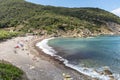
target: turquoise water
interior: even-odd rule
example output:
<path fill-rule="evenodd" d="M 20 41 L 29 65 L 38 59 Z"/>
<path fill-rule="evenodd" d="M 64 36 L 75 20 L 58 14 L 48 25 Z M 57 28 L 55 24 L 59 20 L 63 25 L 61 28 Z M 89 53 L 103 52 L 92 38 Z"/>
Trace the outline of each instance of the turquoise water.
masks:
<path fill-rule="evenodd" d="M 50 40 L 48 44 L 52 47 L 57 51 L 57 55 L 58 55 L 68 60 L 70 64 L 71 64 L 81 67 L 85 67 L 97 69 L 101 68 L 105 66 L 108 66 L 111 70 L 113 73 L 117 73 L 120 74 L 120 36 L 98 36 L 100 37 L 86 38 L 57 38 Z"/>

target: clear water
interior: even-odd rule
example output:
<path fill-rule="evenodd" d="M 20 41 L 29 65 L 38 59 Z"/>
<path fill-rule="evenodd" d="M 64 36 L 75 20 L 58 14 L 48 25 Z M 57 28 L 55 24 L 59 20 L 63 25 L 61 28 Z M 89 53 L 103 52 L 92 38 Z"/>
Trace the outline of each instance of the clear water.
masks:
<path fill-rule="evenodd" d="M 113 73 L 115 73 L 120 74 L 120 36 L 98 36 L 100 37 L 86 38 L 57 38 L 53 39 L 48 42 L 49 46 L 53 47 L 58 53 L 56 54 L 68 60 L 70 64 L 77 65 L 75 66 L 79 66 L 82 67 L 80 66 L 91 68 L 98 69 L 105 66 L 109 66 L 109 67 Z"/>

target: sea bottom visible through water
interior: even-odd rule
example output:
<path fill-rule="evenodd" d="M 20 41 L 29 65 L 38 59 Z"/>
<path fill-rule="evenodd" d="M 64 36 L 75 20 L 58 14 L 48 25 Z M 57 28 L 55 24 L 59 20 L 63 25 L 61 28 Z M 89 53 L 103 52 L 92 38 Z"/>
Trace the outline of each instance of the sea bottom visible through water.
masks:
<path fill-rule="evenodd" d="M 64 62 L 66 66 L 72 67 L 72 68 L 77 70 L 80 71 L 80 72 L 90 76 L 99 78 L 101 80 L 109 80 L 109 77 L 105 75 L 102 75 L 96 72 L 102 71 L 103 68 L 107 66 L 112 72 L 115 77 L 115 78 L 119 79 L 120 71 L 120 36 L 98 36 L 98 37 L 80 38 L 62 38 L 46 39 L 36 45 L 38 46 L 46 53 L 52 56 L 56 55 L 60 57 L 58 58 L 61 59 L 61 58 L 66 61 Z"/>

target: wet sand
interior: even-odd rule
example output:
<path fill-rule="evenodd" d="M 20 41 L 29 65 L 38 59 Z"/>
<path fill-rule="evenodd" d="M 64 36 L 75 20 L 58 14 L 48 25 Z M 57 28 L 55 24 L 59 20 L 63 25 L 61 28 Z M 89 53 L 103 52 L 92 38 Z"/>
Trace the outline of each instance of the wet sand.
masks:
<path fill-rule="evenodd" d="M 91 78 L 87 76 L 77 72 L 77 71 L 74 70 L 65 66 L 64 65 L 63 63 L 48 55 L 42 52 L 39 48 L 35 46 L 37 42 L 39 42 L 45 38 L 46 37 L 29 36 L 25 37 L 19 37 L 2 42 L 0 42 L 0 60 L 4 60 L 9 62 L 23 70 L 26 74 L 29 80 L 64 80 L 63 72 L 65 74 L 69 74 L 71 76 L 72 80 L 94 80 L 96 79 L 91 79 Z M 23 45 L 18 48 L 15 47 L 19 44 L 21 44 Z"/>

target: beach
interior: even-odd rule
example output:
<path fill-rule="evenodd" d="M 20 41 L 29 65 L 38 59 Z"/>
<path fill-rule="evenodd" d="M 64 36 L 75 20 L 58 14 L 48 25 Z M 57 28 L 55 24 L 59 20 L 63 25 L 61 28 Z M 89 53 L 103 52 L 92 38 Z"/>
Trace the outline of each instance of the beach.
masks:
<path fill-rule="evenodd" d="M 37 43 L 46 38 L 46 37 L 31 36 L 28 36 L 24 37 L 18 37 L 11 39 L 9 39 L 0 43 L 0 60 L 4 60 L 7 61 L 23 70 L 26 74 L 29 80 L 64 80 L 65 75 L 69 75 L 71 78 L 71 80 L 95 80 L 97 79 L 93 79 L 90 77 L 77 72 L 77 71 L 74 70 L 65 66 L 64 65 L 63 63 L 58 60 L 55 59 L 55 58 L 48 55 L 42 52 L 40 48 L 36 47 L 36 43 Z"/>

